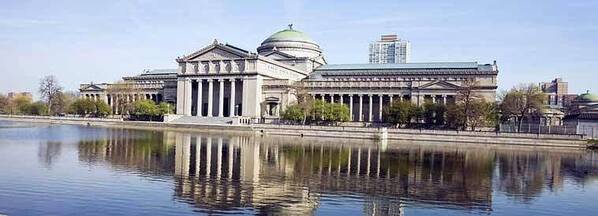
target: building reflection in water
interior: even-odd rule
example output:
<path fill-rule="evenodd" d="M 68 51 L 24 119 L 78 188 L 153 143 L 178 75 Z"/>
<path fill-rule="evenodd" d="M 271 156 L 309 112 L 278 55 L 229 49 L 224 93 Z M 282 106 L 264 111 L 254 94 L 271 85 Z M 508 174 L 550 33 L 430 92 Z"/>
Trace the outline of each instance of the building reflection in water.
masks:
<path fill-rule="evenodd" d="M 177 199 L 195 205 L 198 211 L 208 213 L 247 211 L 302 214 L 312 214 L 330 195 L 338 194 L 361 197 L 363 214 L 402 215 L 404 206 L 427 206 L 483 212 L 492 211 L 492 196 L 493 188 L 516 200 L 530 202 L 544 190 L 558 190 L 562 187 L 565 176 L 581 183 L 597 175 L 591 171 L 598 168 L 596 153 L 582 151 L 565 153 L 538 150 L 526 151 L 448 146 L 404 145 L 389 144 L 389 147 L 366 141 L 352 141 L 346 140 L 266 138 L 251 136 L 215 135 L 195 133 L 162 132 L 116 129 L 109 129 L 105 139 L 80 142 L 80 160 L 93 164 L 106 162 L 115 168 L 139 171 L 152 176 L 173 176 L 175 184 L 174 194 Z"/>

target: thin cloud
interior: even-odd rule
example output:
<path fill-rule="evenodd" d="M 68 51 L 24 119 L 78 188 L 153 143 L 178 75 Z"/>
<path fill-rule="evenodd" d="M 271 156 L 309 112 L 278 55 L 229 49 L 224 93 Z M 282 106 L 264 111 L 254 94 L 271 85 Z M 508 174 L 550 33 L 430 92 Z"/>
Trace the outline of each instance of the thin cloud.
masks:
<path fill-rule="evenodd" d="M 0 26 L 4 27 L 13 28 L 25 28 L 43 26 L 55 25 L 59 24 L 59 22 L 52 20 L 32 19 L 0 19 Z"/>

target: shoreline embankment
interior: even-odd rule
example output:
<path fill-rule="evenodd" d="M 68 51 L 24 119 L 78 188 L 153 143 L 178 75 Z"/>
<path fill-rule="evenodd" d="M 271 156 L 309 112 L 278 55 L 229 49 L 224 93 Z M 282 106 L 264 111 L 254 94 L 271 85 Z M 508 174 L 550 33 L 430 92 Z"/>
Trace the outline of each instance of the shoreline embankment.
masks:
<path fill-rule="evenodd" d="M 329 126 L 293 125 L 264 124 L 235 125 L 187 123 L 124 121 L 120 119 L 96 118 L 65 117 L 31 116 L 0 115 L 0 120 L 56 124 L 68 124 L 107 127 L 121 127 L 135 129 L 191 131 L 214 133 L 253 134 L 260 136 L 282 136 L 335 138 L 352 139 L 370 139 L 396 143 L 426 143 L 432 145 L 436 143 L 461 143 L 485 145 L 524 146 L 533 147 L 587 148 L 589 145 L 582 135 L 536 134 L 522 133 L 505 133 L 470 131 L 432 130 L 403 129 L 391 128 L 355 127 Z"/>

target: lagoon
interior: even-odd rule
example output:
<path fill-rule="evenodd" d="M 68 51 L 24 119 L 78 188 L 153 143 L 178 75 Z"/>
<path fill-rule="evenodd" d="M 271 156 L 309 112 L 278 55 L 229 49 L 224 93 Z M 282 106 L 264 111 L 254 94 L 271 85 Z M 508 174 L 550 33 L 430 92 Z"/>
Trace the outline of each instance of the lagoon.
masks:
<path fill-rule="evenodd" d="M 598 197 L 598 153 L 590 150 L 459 145 L 454 143 L 426 145 L 395 142 L 383 144 L 368 140 L 335 139 L 240 135 L 236 133 L 210 133 L 142 130 L 118 128 L 26 123 L 0 121 L 0 215 L 194 215 L 217 214 L 373 215 L 598 215 L 594 202 Z"/>

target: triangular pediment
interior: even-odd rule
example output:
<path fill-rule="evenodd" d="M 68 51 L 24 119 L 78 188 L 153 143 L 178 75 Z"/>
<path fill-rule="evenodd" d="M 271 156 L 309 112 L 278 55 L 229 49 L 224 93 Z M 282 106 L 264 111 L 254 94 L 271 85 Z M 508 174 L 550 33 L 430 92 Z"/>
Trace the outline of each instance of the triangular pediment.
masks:
<path fill-rule="evenodd" d="M 80 89 L 83 90 L 90 91 L 99 90 L 104 90 L 103 88 L 99 86 L 94 84 L 91 84 L 86 86 Z"/>
<path fill-rule="evenodd" d="M 295 56 L 285 53 L 275 50 L 264 54 L 263 55 L 270 58 L 278 60 L 281 59 L 292 59 L 296 58 Z"/>
<path fill-rule="evenodd" d="M 185 57 L 181 60 L 185 62 L 188 61 L 204 61 L 219 60 L 236 59 L 249 57 L 251 54 L 244 50 L 237 48 L 233 46 L 216 43 L 214 43 L 197 51 Z"/>
<path fill-rule="evenodd" d="M 418 87 L 421 89 L 458 89 L 459 87 L 460 86 L 444 81 L 433 81 L 420 86 Z"/>

